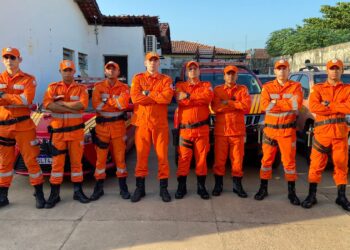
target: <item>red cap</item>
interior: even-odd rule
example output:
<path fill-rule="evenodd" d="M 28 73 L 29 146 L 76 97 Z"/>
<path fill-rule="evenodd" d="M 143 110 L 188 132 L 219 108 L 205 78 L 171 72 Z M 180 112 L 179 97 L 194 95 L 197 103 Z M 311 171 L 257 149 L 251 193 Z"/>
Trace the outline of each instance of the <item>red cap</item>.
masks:
<path fill-rule="evenodd" d="M 60 66 L 60 70 L 62 70 L 62 71 L 68 68 L 73 69 L 71 70 L 75 70 L 75 66 L 73 61 L 69 60 L 63 60 L 62 62 L 61 60 Z"/>
<path fill-rule="evenodd" d="M 188 63 L 187 61 L 186 68 L 188 68 L 192 65 L 195 65 L 198 69 L 199 67 L 199 63 L 195 61 L 189 61 Z"/>
<path fill-rule="evenodd" d="M 341 60 L 334 58 L 336 59 L 333 59 L 327 62 L 326 67 L 328 69 L 329 69 L 334 66 L 336 66 L 340 69 L 343 69 L 343 62 Z"/>
<path fill-rule="evenodd" d="M 146 60 L 151 60 L 149 59 L 156 58 L 158 61 L 160 59 L 159 55 L 155 52 L 148 52 L 145 57 Z"/>
<path fill-rule="evenodd" d="M 18 49 L 9 47 L 6 47 L 2 49 L 2 56 L 9 55 L 15 56 L 16 57 L 20 57 L 20 53 Z"/>
<path fill-rule="evenodd" d="M 113 61 L 110 61 L 105 64 L 105 69 L 106 69 L 110 66 L 112 66 L 116 69 L 120 70 L 120 68 L 118 64 Z"/>
<path fill-rule="evenodd" d="M 236 73 L 240 70 L 235 66 L 233 65 L 229 65 L 225 67 L 224 70 L 224 74 L 228 74 L 227 73 L 232 71 L 235 73 Z"/>
<path fill-rule="evenodd" d="M 290 66 L 288 61 L 284 59 L 279 59 L 281 60 L 276 61 L 274 67 L 276 69 L 280 67 L 281 66 L 285 66 L 283 67 L 289 68 Z"/>

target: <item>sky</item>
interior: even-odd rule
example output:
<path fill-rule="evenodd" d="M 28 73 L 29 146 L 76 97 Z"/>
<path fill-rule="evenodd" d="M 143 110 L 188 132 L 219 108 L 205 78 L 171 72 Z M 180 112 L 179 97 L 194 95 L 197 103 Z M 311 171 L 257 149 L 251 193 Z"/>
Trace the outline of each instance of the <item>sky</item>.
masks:
<path fill-rule="evenodd" d="M 196 42 L 217 47 L 242 51 L 253 48 L 264 48 L 270 33 L 277 30 L 285 28 L 294 28 L 298 25 L 303 25 L 303 18 L 314 17 L 322 17 L 320 10 L 322 5 L 329 5 L 333 6 L 340 0 L 225 0 L 128 0 L 96 0 L 103 15 L 143 15 L 158 16 L 160 22 L 165 22 L 170 24 L 171 40 L 180 40 Z"/>

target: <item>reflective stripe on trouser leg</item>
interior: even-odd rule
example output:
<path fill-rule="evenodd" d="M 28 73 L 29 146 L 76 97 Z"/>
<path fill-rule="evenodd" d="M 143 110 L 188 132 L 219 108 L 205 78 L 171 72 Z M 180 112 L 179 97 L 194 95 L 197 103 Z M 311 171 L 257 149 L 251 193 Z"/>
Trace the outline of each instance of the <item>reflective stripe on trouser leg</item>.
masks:
<path fill-rule="evenodd" d="M 68 143 L 68 152 L 70 157 L 71 169 L 71 181 L 74 182 L 82 182 L 83 180 L 83 175 L 82 162 L 81 164 L 82 159 L 84 146 L 83 143 L 83 137 L 82 140 L 78 140 L 70 141 Z"/>
<path fill-rule="evenodd" d="M 337 186 L 339 185 L 343 185 L 348 183 L 348 139 L 346 138 L 342 138 L 340 139 L 333 139 L 332 142 L 332 156 L 334 167 L 334 171 L 333 178 Z"/>
<path fill-rule="evenodd" d="M 215 136 L 214 152 L 214 156 L 215 160 L 214 162 L 213 171 L 215 175 L 224 176 L 225 174 L 225 167 L 228 155 L 229 149 L 229 145 L 228 140 L 229 142 L 229 137 L 227 136 Z"/>
<path fill-rule="evenodd" d="M 244 136 L 230 136 L 229 139 L 230 147 L 229 152 L 231 163 L 231 175 L 234 177 L 242 177 L 243 175 L 243 167 L 244 147 Z"/>
<path fill-rule="evenodd" d="M 114 161 L 116 165 L 116 176 L 119 178 L 123 177 L 127 177 L 128 175 L 126 168 L 125 159 L 125 151 L 126 147 L 125 142 L 123 138 L 123 136 L 115 138 L 114 137 L 111 141 L 112 145 L 112 150 L 113 154 L 112 155 L 114 159 Z"/>
<path fill-rule="evenodd" d="M 169 130 L 166 126 L 166 128 L 156 128 L 152 130 L 152 139 L 155 151 L 157 156 L 158 162 L 158 179 L 168 179 L 169 177 L 170 170 L 169 169 L 168 152 L 169 138 Z"/>
<path fill-rule="evenodd" d="M 135 176 L 138 177 L 144 177 L 148 175 L 148 159 L 151 147 L 152 136 L 151 131 L 151 130 L 145 127 L 136 127 L 135 134 L 135 143 L 137 155 L 137 161 L 135 171 Z"/>
<path fill-rule="evenodd" d="M 196 167 L 195 172 L 197 176 L 200 176 L 207 175 L 207 160 L 206 162 L 207 156 L 208 151 L 209 153 L 210 148 L 209 139 L 209 135 L 207 136 L 201 136 L 195 139 L 194 144 L 194 154 L 196 161 Z"/>
<path fill-rule="evenodd" d="M 15 158 L 15 147 L 13 146 L 8 146 L 0 145 L 0 187 L 9 187 L 11 184 L 13 177 L 13 169 Z M 14 138 L 13 134 L 11 133 L 5 133 L 0 131 L 0 136 L 6 138 Z"/>
<path fill-rule="evenodd" d="M 181 144 L 181 142 L 178 148 L 178 166 L 176 174 L 178 176 L 186 176 L 188 175 L 190 170 L 190 166 L 193 154 L 193 143 L 191 142 L 192 143 Z M 188 142 L 192 141 L 192 139 L 188 137 L 184 138 L 185 137 L 180 137 L 180 141 L 182 139 L 189 141 Z"/>
<path fill-rule="evenodd" d="M 270 145 L 265 143 L 263 143 L 262 146 L 263 156 L 261 161 L 260 176 L 261 179 L 265 179 L 267 180 L 272 178 L 272 165 L 275 159 L 276 153 L 278 148 L 275 146 Z"/>
<path fill-rule="evenodd" d="M 296 137 L 295 132 L 293 135 L 285 137 L 277 137 L 276 139 L 278 143 L 281 154 L 281 158 L 284 168 L 286 181 L 294 181 L 297 179 L 296 166 Z"/>
<path fill-rule="evenodd" d="M 25 164 L 27 168 L 29 173 L 30 181 L 31 185 L 38 185 L 43 183 L 44 181 L 39 163 L 37 162 L 37 158 L 40 152 L 40 148 L 39 145 L 35 145 L 32 142 L 36 140 L 36 133 L 35 129 L 31 129 L 33 130 L 23 131 L 17 131 L 15 137 L 17 144 L 19 148 Z"/>
<path fill-rule="evenodd" d="M 60 155 L 53 156 L 52 159 L 52 167 L 50 179 L 50 183 L 53 184 L 58 185 L 62 183 L 63 181 L 63 177 L 65 161 L 66 154 L 58 154 Z M 52 144 L 58 149 L 56 150 L 66 150 L 68 142 L 64 141 L 56 140 L 53 138 Z"/>
<path fill-rule="evenodd" d="M 97 160 L 96 158 L 96 166 L 94 176 L 96 180 L 105 179 L 106 177 L 106 173 L 105 175 L 107 157 L 108 157 L 109 148 L 105 149 L 101 149 L 100 147 L 96 146 L 95 147 Z M 105 137 L 100 135 L 97 135 L 101 141 L 108 143 L 110 142 L 110 141 L 109 137 Z"/>

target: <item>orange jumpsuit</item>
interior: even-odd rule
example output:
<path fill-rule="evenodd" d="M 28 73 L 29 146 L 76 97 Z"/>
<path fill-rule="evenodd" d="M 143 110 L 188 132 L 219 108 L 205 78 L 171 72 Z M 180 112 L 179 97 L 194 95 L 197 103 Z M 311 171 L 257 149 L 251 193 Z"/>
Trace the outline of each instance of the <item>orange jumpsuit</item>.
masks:
<path fill-rule="evenodd" d="M 210 82 L 198 82 L 192 85 L 188 82 L 181 82 L 176 84 L 176 94 L 180 92 L 185 92 L 190 95 L 188 98 L 178 101 L 179 108 L 178 109 L 178 117 L 180 125 L 180 133 L 179 152 L 177 176 L 188 176 L 193 153 L 193 150 L 196 161 L 196 175 L 199 176 L 207 175 L 207 168 L 206 157 L 210 149 L 209 138 L 209 105 L 213 98 L 213 91 Z"/>
<path fill-rule="evenodd" d="M 92 102 L 93 106 L 96 110 L 97 115 L 96 122 L 96 133 L 98 138 L 102 143 L 102 147 L 98 145 L 95 146 L 97 158 L 95 173 L 95 177 L 97 180 L 101 179 L 105 179 L 106 175 L 105 172 L 108 153 L 110 143 L 112 146 L 113 154 L 116 166 L 116 173 L 117 177 L 127 177 L 127 173 L 125 161 L 125 152 L 126 146 L 125 144 L 126 128 L 123 110 L 127 109 L 130 98 L 129 89 L 128 85 L 118 81 L 111 87 L 107 79 L 95 84 L 92 96 Z M 101 118 L 106 120 L 99 121 Z M 109 119 L 113 121 L 108 121 Z"/>
<path fill-rule="evenodd" d="M 319 183 L 321 180 L 321 176 L 326 166 L 328 158 L 327 152 L 331 152 L 334 166 L 334 171 L 333 178 L 337 186 L 338 185 L 347 184 L 348 162 L 348 128 L 345 119 L 345 114 L 350 114 L 350 86 L 346 85 L 339 81 L 335 86 L 331 86 L 328 82 L 314 85 L 311 91 L 309 102 L 310 111 L 316 114 L 314 126 L 314 138 L 311 155 L 311 160 L 308 179 L 310 183 Z M 323 101 L 327 101 L 331 103 L 328 107 L 322 104 Z"/>
<path fill-rule="evenodd" d="M 41 169 L 36 159 L 40 152 L 38 140 L 36 138 L 36 126 L 30 118 L 31 111 L 28 105 L 31 105 L 35 95 L 36 83 L 34 77 L 21 71 L 20 71 L 12 77 L 5 70 L 0 76 L 0 92 L 6 93 L 0 100 L 0 187 L 9 187 L 12 181 L 15 158 L 15 144 L 17 144 L 29 173 L 30 181 L 31 185 L 38 185 L 44 182 Z"/>
<path fill-rule="evenodd" d="M 215 161 L 213 170 L 215 175 L 221 176 L 225 175 L 225 168 L 227 157 L 229 154 L 231 162 L 231 173 L 232 177 L 242 177 L 243 173 L 242 168 L 244 152 L 244 139 L 246 132 L 244 118 L 245 113 L 249 111 L 251 104 L 251 99 L 247 87 L 243 85 L 234 84 L 230 87 L 224 84 L 214 88 L 214 99 L 212 103 L 212 108 L 216 114 L 214 134 L 215 134 Z M 229 102 L 226 104 L 222 104 L 223 99 Z"/>
<path fill-rule="evenodd" d="M 263 152 L 262 165 L 260 171 L 260 179 L 272 179 L 272 165 L 274 161 L 278 146 L 280 150 L 285 173 L 285 179 L 288 181 L 295 181 L 297 177 L 295 156 L 296 154 L 296 120 L 298 111 L 301 107 L 303 98 L 301 84 L 298 82 L 288 80 L 282 87 L 277 80 L 275 80 L 265 84 L 261 93 L 261 108 L 265 113 L 265 123 L 263 143 L 262 148 Z M 276 100 L 276 103 L 275 103 L 271 100 Z"/>
<path fill-rule="evenodd" d="M 84 138 L 84 130 L 82 126 L 79 128 L 69 132 L 54 132 L 52 138 L 52 145 L 60 152 L 56 155 L 53 154 L 52 170 L 51 172 L 50 183 L 53 184 L 58 185 L 62 183 L 63 179 L 66 151 L 68 152 L 70 158 L 71 176 L 71 182 L 83 182 L 83 177 L 82 164 L 81 162 L 83 154 Z M 82 119 L 84 111 L 88 105 L 88 95 L 86 87 L 84 85 L 74 82 L 67 86 L 63 81 L 50 84 L 44 96 L 43 105 L 45 109 L 51 103 L 55 101 L 55 97 L 60 96 L 64 96 L 63 101 L 70 102 L 79 102 L 84 106 L 84 110 L 82 110 L 77 113 L 52 113 L 51 127 L 55 130 L 56 129 L 71 127 L 77 127 L 84 124 Z"/>
<path fill-rule="evenodd" d="M 137 160 L 135 172 L 135 177 L 144 177 L 148 175 L 148 158 L 152 143 L 153 143 L 158 160 L 158 179 L 167 179 L 169 175 L 168 146 L 169 142 L 168 115 L 168 110 L 167 106 L 171 102 L 173 95 L 172 80 L 169 76 L 157 73 L 152 75 L 147 72 L 146 72 L 135 75 L 132 81 L 131 92 L 131 98 L 134 105 L 134 113 L 132 119 L 132 123 L 137 127 L 135 133 L 135 141 L 137 153 Z M 149 95 L 144 95 L 141 91 L 149 91 Z"/>

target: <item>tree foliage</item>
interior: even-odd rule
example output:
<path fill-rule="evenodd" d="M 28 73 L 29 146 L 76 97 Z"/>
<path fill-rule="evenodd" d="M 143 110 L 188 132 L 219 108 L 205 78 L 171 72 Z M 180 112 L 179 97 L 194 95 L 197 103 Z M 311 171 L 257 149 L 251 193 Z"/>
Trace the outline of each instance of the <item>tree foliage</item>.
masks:
<path fill-rule="evenodd" d="M 283 29 L 272 32 L 266 44 L 266 49 L 271 56 L 292 55 L 298 52 L 319 48 L 350 41 L 350 2 L 340 2 L 333 6 L 325 5 L 321 7 L 322 18 L 310 18 L 304 19 L 304 26 L 297 26 L 295 29 L 291 28 Z"/>

